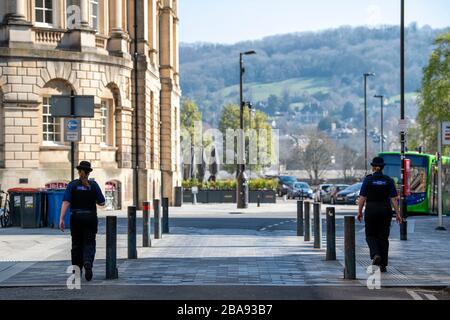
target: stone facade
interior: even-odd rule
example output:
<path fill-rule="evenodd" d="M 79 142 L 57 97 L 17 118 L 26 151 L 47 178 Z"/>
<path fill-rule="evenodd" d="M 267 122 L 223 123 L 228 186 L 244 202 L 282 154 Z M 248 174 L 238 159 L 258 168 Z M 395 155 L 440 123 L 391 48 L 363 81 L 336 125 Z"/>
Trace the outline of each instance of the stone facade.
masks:
<path fill-rule="evenodd" d="M 77 144 L 75 155 L 76 161 L 87 160 L 92 162 L 94 169 L 92 176 L 102 187 L 111 181 L 120 187 L 119 196 L 123 207 L 133 203 L 133 173 L 136 166 L 136 153 L 138 145 L 139 203 L 161 197 L 161 192 L 172 201 L 174 187 L 181 184 L 180 164 L 180 94 L 178 67 L 178 20 L 176 0 L 137 0 L 138 10 L 138 68 L 134 70 L 134 0 L 65 0 L 60 1 L 8 0 L 0 2 L 0 186 L 4 190 L 14 187 L 44 187 L 47 183 L 70 181 L 70 144 L 63 142 L 63 120 L 51 118 L 51 95 L 93 95 L 95 99 L 95 118 L 82 120 L 82 142 Z M 138 136 L 135 136 L 135 91 L 137 90 Z M 135 71 L 138 78 L 138 88 L 135 87 Z"/>

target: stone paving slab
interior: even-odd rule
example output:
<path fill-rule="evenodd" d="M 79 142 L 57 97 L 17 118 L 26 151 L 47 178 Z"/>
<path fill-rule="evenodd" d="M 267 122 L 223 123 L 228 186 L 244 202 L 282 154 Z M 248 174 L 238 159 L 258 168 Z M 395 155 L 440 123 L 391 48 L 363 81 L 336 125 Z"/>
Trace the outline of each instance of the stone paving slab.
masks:
<path fill-rule="evenodd" d="M 329 262 L 325 261 L 325 250 L 326 240 L 324 236 L 324 250 L 313 249 L 313 242 L 305 243 L 302 237 L 295 236 L 295 221 L 290 218 L 283 226 L 287 229 L 272 231 L 221 229 L 219 234 L 215 230 L 191 228 L 171 228 L 171 234 L 163 236 L 161 240 L 152 240 L 153 248 L 138 248 L 139 260 L 127 260 L 126 234 L 118 234 L 118 265 L 120 279 L 113 281 L 105 281 L 105 234 L 99 234 L 94 281 L 88 284 L 83 281 L 83 285 L 184 285 L 234 285 L 301 286 L 365 286 L 367 277 L 366 269 L 370 264 L 363 231 L 358 225 L 357 240 L 358 281 L 343 281 L 343 240 L 342 219 L 337 219 L 337 233 L 338 261 Z M 15 235 L 13 231 L 7 233 L 0 236 L 0 286 L 65 286 L 68 275 L 66 271 L 70 263 L 70 237 L 51 230 L 51 236 L 25 230 L 26 235 Z M 450 255 L 448 249 L 450 238 L 450 231 L 441 232 L 434 231 L 436 218 L 411 218 L 409 240 L 405 242 L 399 240 L 398 226 L 393 224 L 391 246 L 391 264 L 388 274 L 382 274 L 382 286 L 439 286 L 450 285 Z M 446 217 L 445 222 L 450 229 L 450 219 Z M 142 243 L 142 237 L 138 236 L 138 245 Z M 28 241 L 19 241 L 25 237 Z"/>

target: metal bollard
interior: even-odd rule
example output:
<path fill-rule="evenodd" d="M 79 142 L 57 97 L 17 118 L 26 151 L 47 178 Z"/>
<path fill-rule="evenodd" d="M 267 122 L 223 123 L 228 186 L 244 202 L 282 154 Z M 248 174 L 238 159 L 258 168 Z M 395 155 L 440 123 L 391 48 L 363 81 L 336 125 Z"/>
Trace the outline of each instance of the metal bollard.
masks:
<path fill-rule="evenodd" d="M 297 204 L 297 236 L 304 236 L 304 228 L 303 209 L 303 201 L 298 201 Z"/>
<path fill-rule="evenodd" d="M 157 239 L 161 239 L 162 237 L 161 219 L 160 204 L 160 200 L 156 199 L 153 201 L 154 213 L 154 238 Z"/>
<path fill-rule="evenodd" d="M 344 240 L 345 252 L 345 260 L 344 279 L 352 280 L 356 280 L 356 259 L 355 236 L 355 216 L 346 216 L 345 219 L 345 236 Z"/>
<path fill-rule="evenodd" d="M 335 208 L 331 207 L 330 207 L 326 209 L 326 214 L 327 236 L 327 241 L 326 260 L 328 261 L 332 261 L 336 260 L 336 234 L 335 213 Z"/>
<path fill-rule="evenodd" d="M 162 233 L 164 234 L 168 234 L 169 232 L 169 199 L 167 198 L 163 198 L 162 207 L 163 207 L 162 226 Z"/>
<path fill-rule="evenodd" d="M 143 247 L 151 247 L 151 243 L 150 228 L 149 224 L 150 220 L 150 202 L 144 202 L 143 205 Z"/>
<path fill-rule="evenodd" d="M 183 203 L 183 188 L 181 187 L 175 187 L 175 207 L 182 207 Z"/>
<path fill-rule="evenodd" d="M 322 230 L 321 209 L 321 204 L 319 203 L 314 203 L 314 207 L 313 205 L 314 211 L 314 248 L 317 249 L 322 249 Z"/>
<path fill-rule="evenodd" d="M 257 198 L 257 207 L 260 207 L 261 205 L 261 195 L 259 191 Z"/>
<path fill-rule="evenodd" d="M 311 203 L 309 201 L 305 201 L 304 204 L 304 241 L 307 242 L 311 241 L 311 232 L 312 232 L 311 228 L 310 211 L 310 207 Z"/>
<path fill-rule="evenodd" d="M 106 219 L 106 280 L 118 279 L 117 258 L 117 216 L 108 216 Z"/>
<path fill-rule="evenodd" d="M 135 206 L 132 206 L 128 207 L 128 259 L 137 259 L 137 246 L 136 248 L 137 243 L 136 222 L 136 208 Z"/>

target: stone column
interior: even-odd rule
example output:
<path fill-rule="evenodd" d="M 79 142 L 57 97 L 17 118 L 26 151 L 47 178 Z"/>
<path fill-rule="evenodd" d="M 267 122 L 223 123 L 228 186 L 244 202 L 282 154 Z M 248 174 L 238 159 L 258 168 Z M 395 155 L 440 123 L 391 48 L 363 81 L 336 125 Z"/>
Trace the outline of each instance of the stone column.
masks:
<path fill-rule="evenodd" d="M 114 22 L 112 25 L 112 29 L 113 33 L 121 33 L 123 32 L 122 27 L 122 22 L 123 24 L 122 17 L 123 12 L 122 7 L 122 0 L 113 0 L 110 2 L 114 12 Z"/>
<path fill-rule="evenodd" d="M 82 29 L 83 28 L 90 28 L 89 21 L 89 0 L 81 0 L 80 3 L 81 9 L 81 21 L 80 21 Z"/>
<path fill-rule="evenodd" d="M 26 20 L 26 5 L 25 0 L 13 0 L 9 2 L 8 3 L 7 8 L 6 21 L 9 23 L 25 22 Z"/>
<path fill-rule="evenodd" d="M 26 0 L 10 0 L 8 3 L 6 13 L 4 20 L 4 25 L 0 27 L 0 41 L 8 43 L 8 46 L 11 48 L 17 47 L 18 48 L 28 48 L 33 41 L 34 37 L 33 33 L 31 29 L 32 25 L 29 21 L 26 20 L 27 3 Z"/>
<path fill-rule="evenodd" d="M 123 4 L 122 0 L 110 0 L 110 4 L 112 11 L 110 9 L 110 13 L 112 16 L 112 26 L 111 31 L 110 38 L 108 42 L 108 51 L 117 56 L 123 57 L 128 56 L 128 38 L 127 34 L 123 30 Z"/>

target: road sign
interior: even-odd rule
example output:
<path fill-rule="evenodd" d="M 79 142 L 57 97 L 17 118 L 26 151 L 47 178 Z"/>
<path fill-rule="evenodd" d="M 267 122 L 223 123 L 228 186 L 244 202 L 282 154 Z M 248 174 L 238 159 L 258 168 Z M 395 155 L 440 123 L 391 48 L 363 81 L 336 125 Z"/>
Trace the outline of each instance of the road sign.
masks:
<path fill-rule="evenodd" d="M 64 141 L 67 142 L 80 142 L 81 140 L 81 119 L 73 118 L 69 118 L 71 119 L 64 119 Z"/>
<path fill-rule="evenodd" d="M 75 117 L 94 118 L 94 96 L 74 96 L 73 99 L 74 106 L 73 115 L 71 112 L 71 96 L 51 96 L 51 107 L 52 117 Z"/>
<path fill-rule="evenodd" d="M 450 122 L 443 122 L 442 125 L 442 144 L 447 146 L 450 145 Z"/>
<path fill-rule="evenodd" d="M 408 130 L 408 121 L 405 119 L 401 119 L 400 121 L 399 119 L 398 127 L 400 132 L 407 132 Z"/>

